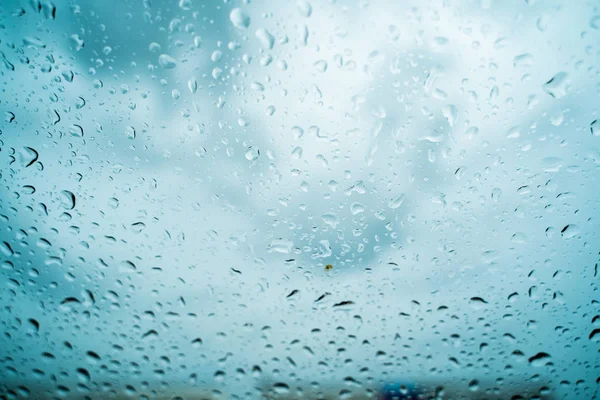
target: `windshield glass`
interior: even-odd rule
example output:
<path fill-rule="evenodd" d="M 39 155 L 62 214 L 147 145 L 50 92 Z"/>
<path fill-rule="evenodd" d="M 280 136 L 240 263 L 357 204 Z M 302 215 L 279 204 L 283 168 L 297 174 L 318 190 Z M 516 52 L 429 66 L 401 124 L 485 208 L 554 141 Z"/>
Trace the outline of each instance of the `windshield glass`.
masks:
<path fill-rule="evenodd" d="M 0 398 L 69 399 L 409 399 L 413 398 L 588 399 L 598 397 L 600 322 L 598 298 L 600 151 L 600 7 L 596 1 L 392 0 L 1 0 L 0 9 Z"/>

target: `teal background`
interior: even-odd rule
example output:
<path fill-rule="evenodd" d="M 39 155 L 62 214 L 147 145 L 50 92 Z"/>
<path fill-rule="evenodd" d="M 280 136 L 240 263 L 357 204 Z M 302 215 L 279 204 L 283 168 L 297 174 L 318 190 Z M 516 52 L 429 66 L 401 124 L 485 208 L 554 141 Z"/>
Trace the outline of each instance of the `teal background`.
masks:
<path fill-rule="evenodd" d="M 597 391 L 600 318 L 598 304 L 598 199 L 600 151 L 599 82 L 600 4 L 596 1 L 315 1 L 307 3 L 260 1 L 41 1 L 2 0 L 0 8 L 0 395 L 24 385 L 34 399 L 91 394 L 145 396 L 204 388 L 239 398 L 259 398 L 263 386 L 282 381 L 289 389 L 343 387 L 357 394 L 395 380 L 439 382 L 465 389 L 478 379 L 480 392 L 526 382 L 549 389 L 555 398 L 593 398 Z M 250 17 L 248 29 L 234 27 L 229 14 L 238 7 Z M 176 61 L 172 69 L 158 62 L 163 53 Z M 550 357 L 529 362 L 539 352 Z"/>

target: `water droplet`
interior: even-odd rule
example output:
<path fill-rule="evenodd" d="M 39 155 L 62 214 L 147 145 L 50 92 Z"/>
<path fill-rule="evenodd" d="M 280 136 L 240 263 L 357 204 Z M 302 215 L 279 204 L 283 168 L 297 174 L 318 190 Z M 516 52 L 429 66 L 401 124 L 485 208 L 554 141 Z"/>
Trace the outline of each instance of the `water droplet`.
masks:
<path fill-rule="evenodd" d="M 321 216 L 321 217 L 325 224 L 329 226 L 333 229 L 336 229 L 338 223 L 338 219 L 336 215 L 332 213 L 326 213 Z"/>
<path fill-rule="evenodd" d="M 87 357 L 87 361 L 91 364 L 97 364 L 101 359 L 100 355 L 95 352 L 90 350 L 86 352 Z"/>
<path fill-rule="evenodd" d="M 479 381 L 476 379 L 472 380 L 471 380 L 468 385 L 469 390 L 473 392 L 478 391 L 479 387 Z"/>
<path fill-rule="evenodd" d="M 546 172 L 557 172 L 561 169 L 563 160 L 561 158 L 557 157 L 546 157 L 541 161 L 543 171 Z"/>
<path fill-rule="evenodd" d="M 596 119 L 597 120 L 592 121 L 590 125 L 590 130 L 592 135 L 595 136 L 600 136 L 600 120 Z"/>
<path fill-rule="evenodd" d="M 146 225 L 142 222 L 136 222 L 131 225 L 131 230 L 135 233 L 141 233 L 146 227 Z"/>
<path fill-rule="evenodd" d="M 321 73 L 322 73 L 326 72 L 328 65 L 328 63 L 324 60 L 320 60 L 316 62 L 315 62 L 314 66 L 317 71 Z"/>
<path fill-rule="evenodd" d="M 525 234 L 521 232 L 518 232 L 512 235 L 511 241 L 514 243 L 522 244 L 526 244 L 528 239 L 526 235 Z"/>
<path fill-rule="evenodd" d="M 250 26 L 251 20 L 248 14 L 244 11 L 239 8 L 234 8 L 230 14 L 230 20 L 235 27 L 239 29 L 246 29 Z"/>
<path fill-rule="evenodd" d="M 15 69 L 14 63 L 13 65 L 6 56 L 4 52 L 0 51 L 0 57 L 2 60 L 6 69 L 10 71 L 14 71 Z"/>
<path fill-rule="evenodd" d="M 355 305 L 356 304 L 352 301 L 346 300 L 347 301 L 343 301 L 333 304 L 335 305 L 331 306 L 337 310 L 349 311 L 353 309 Z"/>
<path fill-rule="evenodd" d="M 70 134 L 75 137 L 82 137 L 84 136 L 84 132 L 83 127 L 79 126 L 81 125 L 73 124 L 69 129 Z"/>
<path fill-rule="evenodd" d="M 519 138 L 521 134 L 521 130 L 520 126 L 516 126 L 512 127 L 507 131 L 506 138 L 510 139 L 514 139 Z"/>
<path fill-rule="evenodd" d="M 301 128 L 297 126 L 295 126 L 291 128 L 294 139 L 297 140 L 301 138 L 304 134 L 304 130 Z"/>
<path fill-rule="evenodd" d="M 137 271 L 137 269 L 136 265 L 132 262 L 128 260 L 126 260 L 120 263 L 119 264 L 119 272 L 124 273 L 133 273 Z"/>
<path fill-rule="evenodd" d="M 455 124 L 458 117 L 458 112 L 457 108 L 453 105 L 450 104 L 443 107 L 442 112 L 443 115 L 446 119 L 447 120 L 450 127 L 454 127 Z"/>
<path fill-rule="evenodd" d="M 196 93 L 196 92 L 198 88 L 198 84 L 195 78 L 193 78 L 188 81 L 188 87 L 189 91 L 193 94 Z"/>
<path fill-rule="evenodd" d="M 76 198 L 74 194 L 70 191 L 66 190 L 62 190 L 60 194 L 60 201 L 62 206 L 67 210 L 71 210 L 75 208 L 76 204 Z"/>
<path fill-rule="evenodd" d="M 159 43 L 153 42 L 149 44 L 148 49 L 149 51 L 154 53 L 160 51 L 161 49 L 161 47 Z"/>
<path fill-rule="evenodd" d="M 260 28 L 255 33 L 255 35 L 259 40 L 263 48 L 267 49 L 271 49 L 273 48 L 275 39 L 273 35 L 268 31 L 266 29 Z"/>
<path fill-rule="evenodd" d="M 85 43 L 83 39 L 77 34 L 74 34 L 70 37 L 73 48 L 77 51 L 80 51 L 85 45 Z"/>
<path fill-rule="evenodd" d="M 258 148 L 251 146 L 249 146 L 245 154 L 245 158 L 249 161 L 254 161 L 258 159 L 260 155 L 260 152 Z"/>
<path fill-rule="evenodd" d="M 89 383 L 91 380 L 91 376 L 88 370 L 84 368 L 79 368 L 75 371 L 77 372 L 77 376 L 80 381 L 84 383 Z"/>
<path fill-rule="evenodd" d="M 580 234 L 580 230 L 578 226 L 574 224 L 568 224 L 561 230 L 561 234 L 564 238 L 568 239 L 573 238 L 579 235 Z"/>
<path fill-rule="evenodd" d="M 215 67 L 212 71 L 211 76 L 215 79 L 220 79 L 223 73 L 223 71 L 221 68 L 217 67 Z"/>
<path fill-rule="evenodd" d="M 301 158 L 302 158 L 303 151 L 302 147 L 301 147 L 297 146 L 299 147 L 294 148 L 291 155 L 293 160 L 298 160 Z"/>
<path fill-rule="evenodd" d="M 308 1 L 304 0 L 298 0 L 296 4 L 298 12 L 303 16 L 307 18 L 311 16 L 312 12 L 312 6 Z"/>
<path fill-rule="evenodd" d="M 487 301 L 480 297 L 472 297 L 469 302 L 472 308 L 473 307 L 475 309 L 480 309 L 486 306 L 488 303 Z"/>
<path fill-rule="evenodd" d="M 570 86 L 570 80 L 568 74 L 564 72 L 560 72 L 555 75 L 547 82 L 543 86 L 544 91 L 554 98 L 559 99 L 565 96 Z"/>
<path fill-rule="evenodd" d="M 187 11 L 191 9 L 192 7 L 192 1 L 190 0 L 180 0 L 179 3 L 179 7 L 184 10 Z"/>
<path fill-rule="evenodd" d="M 161 68 L 166 69 L 172 69 L 176 67 L 177 63 L 175 59 L 169 55 L 165 54 L 161 54 L 158 59 L 158 62 Z"/>
<path fill-rule="evenodd" d="M 41 48 L 46 48 L 46 46 L 40 38 L 32 36 L 27 36 L 23 38 L 23 44 L 28 47 Z"/>
<path fill-rule="evenodd" d="M 287 254 L 290 253 L 293 247 L 293 242 L 289 240 L 281 239 L 274 239 L 268 247 L 268 252 L 271 253 L 275 252 Z"/>
<path fill-rule="evenodd" d="M 289 386 L 285 383 L 281 382 L 278 382 L 273 384 L 273 390 L 276 394 L 285 395 L 283 394 L 287 394 L 291 391 L 290 390 Z"/>
<path fill-rule="evenodd" d="M 131 126 L 127 126 L 125 130 L 126 137 L 131 140 L 136 138 L 136 132 L 135 128 Z"/>
<path fill-rule="evenodd" d="M 545 365 L 550 361 L 551 357 L 550 355 L 544 352 L 539 352 L 533 356 L 528 359 L 529 363 L 533 366 L 536 367 L 540 367 Z"/>
<path fill-rule="evenodd" d="M 39 322 L 35 319 L 31 318 L 27 320 L 29 321 L 28 322 L 32 331 L 36 333 L 39 332 L 40 326 Z"/>
<path fill-rule="evenodd" d="M 532 65 L 533 65 L 533 57 L 528 53 L 524 53 L 526 54 L 521 54 L 514 57 L 513 62 L 514 67 L 528 67 Z"/>
<path fill-rule="evenodd" d="M 365 207 L 363 204 L 357 203 L 352 203 L 350 207 L 350 212 L 351 210 L 352 215 L 356 215 L 365 211 Z"/>
<path fill-rule="evenodd" d="M 14 252 L 12 248 L 8 242 L 1 242 L 0 245 L 0 253 L 8 257 L 14 255 Z"/>
<path fill-rule="evenodd" d="M 396 209 L 400 207 L 402 204 L 405 198 L 405 196 L 404 194 L 400 194 L 389 201 L 391 202 L 388 203 L 388 207 L 392 209 Z"/>
<path fill-rule="evenodd" d="M 217 50 L 213 52 L 211 56 L 211 61 L 215 62 L 215 63 L 220 61 L 222 59 L 223 55 L 223 54 L 221 51 Z"/>
<path fill-rule="evenodd" d="M 34 194 L 36 191 L 35 187 L 31 185 L 26 185 L 22 186 L 22 193 L 28 195 Z"/>
<path fill-rule="evenodd" d="M 242 127 L 246 127 L 250 125 L 250 121 L 247 118 L 243 117 L 239 117 L 237 121 L 239 126 Z"/>
<path fill-rule="evenodd" d="M 20 160 L 21 164 L 25 167 L 29 167 L 35 163 L 38 159 L 39 157 L 39 153 L 34 149 L 30 147 L 23 147 L 20 152 L 19 154 L 20 156 Z"/>

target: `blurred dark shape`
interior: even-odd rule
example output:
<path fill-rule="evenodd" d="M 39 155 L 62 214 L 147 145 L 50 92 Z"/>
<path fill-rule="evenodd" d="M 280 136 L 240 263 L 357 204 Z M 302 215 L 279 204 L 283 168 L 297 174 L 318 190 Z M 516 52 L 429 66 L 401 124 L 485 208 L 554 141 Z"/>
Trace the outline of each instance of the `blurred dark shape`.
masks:
<path fill-rule="evenodd" d="M 380 398 L 382 400 L 413 400 L 422 399 L 424 392 L 415 385 L 410 383 L 389 383 L 384 386 L 381 391 Z"/>

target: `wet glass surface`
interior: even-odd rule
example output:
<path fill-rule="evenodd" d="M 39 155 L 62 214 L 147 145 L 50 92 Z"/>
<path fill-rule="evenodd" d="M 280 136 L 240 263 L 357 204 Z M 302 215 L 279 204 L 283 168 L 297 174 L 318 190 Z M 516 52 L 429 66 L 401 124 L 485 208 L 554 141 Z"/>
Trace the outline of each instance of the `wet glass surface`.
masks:
<path fill-rule="evenodd" d="M 600 4 L 596 1 L 513 0 L 358 1 L 178 0 L 1 0 L 0 9 L 0 398 L 133 399 L 439 398 L 590 399 L 598 396 L 600 323 L 598 299 L 600 151 L 599 92 Z"/>

